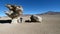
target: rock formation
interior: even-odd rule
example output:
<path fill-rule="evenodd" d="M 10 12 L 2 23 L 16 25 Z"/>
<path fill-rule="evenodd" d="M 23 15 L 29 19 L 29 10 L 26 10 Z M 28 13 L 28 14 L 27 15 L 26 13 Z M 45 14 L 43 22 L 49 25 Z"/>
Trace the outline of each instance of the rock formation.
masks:
<path fill-rule="evenodd" d="M 42 22 L 42 17 L 35 15 L 31 15 L 30 20 L 31 18 L 31 22 Z"/>
<path fill-rule="evenodd" d="M 4 13 L 12 19 L 12 23 L 13 22 L 15 21 L 16 23 L 17 21 L 22 14 L 23 13 L 23 9 L 22 6 L 13 5 L 7 4 L 6 7 L 10 10 L 8 11 L 7 11 Z"/>
<path fill-rule="evenodd" d="M 23 12 L 21 11 L 23 11 L 22 6 L 19 6 L 7 4 L 6 6 L 9 10 L 10 11 L 6 11 L 5 14 L 9 16 L 9 17 L 13 19 L 21 15 L 22 15 Z"/>

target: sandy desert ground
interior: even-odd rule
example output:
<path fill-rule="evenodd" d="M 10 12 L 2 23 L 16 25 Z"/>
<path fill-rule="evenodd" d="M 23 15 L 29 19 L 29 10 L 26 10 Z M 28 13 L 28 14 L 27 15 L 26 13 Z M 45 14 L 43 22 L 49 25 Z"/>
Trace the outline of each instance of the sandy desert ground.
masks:
<path fill-rule="evenodd" d="M 23 23 L 13 24 L 0 24 L 0 34 L 60 34 L 60 15 L 41 15 L 41 16 L 43 19 L 42 23 L 25 23 L 24 20 L 30 19 L 29 18 L 29 16 L 22 17 L 24 18 L 23 21 Z"/>

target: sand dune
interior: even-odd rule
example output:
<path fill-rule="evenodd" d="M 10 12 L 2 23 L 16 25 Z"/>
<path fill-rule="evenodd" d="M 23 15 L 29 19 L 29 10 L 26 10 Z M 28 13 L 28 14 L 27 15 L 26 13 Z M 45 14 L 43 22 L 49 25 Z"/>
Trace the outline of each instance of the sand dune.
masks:
<path fill-rule="evenodd" d="M 23 22 L 24 23 L 12 24 L 7 24 L 9 23 L 4 24 L 0 24 L 0 34 L 60 34 L 60 15 L 41 15 L 42 18 L 43 16 L 43 22 L 41 23 L 25 23 L 24 20 L 30 19 L 29 18 L 29 16 L 25 17 L 27 16 L 23 17 L 24 18 Z"/>

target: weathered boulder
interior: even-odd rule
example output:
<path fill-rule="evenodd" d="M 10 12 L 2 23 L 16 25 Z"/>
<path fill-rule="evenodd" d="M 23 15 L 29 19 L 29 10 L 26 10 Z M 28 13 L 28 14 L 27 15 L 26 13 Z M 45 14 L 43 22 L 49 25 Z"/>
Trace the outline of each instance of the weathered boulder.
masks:
<path fill-rule="evenodd" d="M 30 20 L 31 18 L 31 22 L 42 22 L 42 17 L 35 15 L 31 15 Z"/>

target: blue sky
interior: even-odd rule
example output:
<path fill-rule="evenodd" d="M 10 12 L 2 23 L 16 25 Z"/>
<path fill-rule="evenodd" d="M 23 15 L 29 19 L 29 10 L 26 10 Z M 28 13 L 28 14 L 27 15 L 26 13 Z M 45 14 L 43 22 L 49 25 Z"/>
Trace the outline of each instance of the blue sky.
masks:
<path fill-rule="evenodd" d="M 60 0 L 0 0 L 0 16 L 5 16 L 4 10 L 5 11 L 9 10 L 5 7 L 5 4 L 14 4 L 23 6 L 23 10 L 24 8 L 23 13 L 24 14 L 38 14 L 43 13 L 49 11 L 55 11 L 60 12 Z"/>

